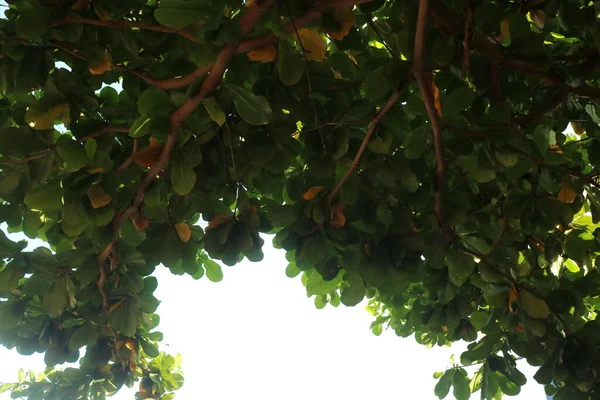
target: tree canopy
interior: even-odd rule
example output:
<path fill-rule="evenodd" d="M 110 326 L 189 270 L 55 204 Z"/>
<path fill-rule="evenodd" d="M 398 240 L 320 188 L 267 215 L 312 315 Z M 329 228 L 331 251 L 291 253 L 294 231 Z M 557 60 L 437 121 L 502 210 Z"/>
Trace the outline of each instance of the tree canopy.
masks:
<path fill-rule="evenodd" d="M 600 272 L 600 114 L 598 2 L 579 0 L 120 0 L 11 0 L 0 23 L 0 220 L 9 231 L 44 240 L 51 247 L 25 252 L 26 241 L 14 242 L 0 231 L 0 344 L 24 354 L 43 353 L 48 369 L 41 374 L 26 373 L 0 389 L 28 399 L 102 399 L 125 386 L 139 385 L 136 398 L 171 399 L 183 382 L 178 358 L 159 352 L 155 267 L 214 281 L 222 280 L 220 263 L 231 266 L 243 259 L 260 262 L 265 238 L 287 253 L 287 276 L 299 277 L 318 308 L 357 305 L 367 297 L 374 335 L 387 329 L 431 347 L 462 340 L 472 343 L 450 369 L 438 376 L 435 395 L 463 400 L 480 390 L 482 399 L 518 394 L 526 380 L 515 364 L 519 358 L 539 368 L 534 378 L 559 400 L 600 399 Z M 79 367 L 59 368 L 64 362 L 79 363 Z"/>

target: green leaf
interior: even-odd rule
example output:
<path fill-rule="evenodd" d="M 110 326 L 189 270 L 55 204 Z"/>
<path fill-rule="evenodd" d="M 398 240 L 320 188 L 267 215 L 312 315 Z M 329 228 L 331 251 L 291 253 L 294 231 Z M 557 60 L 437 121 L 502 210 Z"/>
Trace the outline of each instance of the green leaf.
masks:
<path fill-rule="evenodd" d="M 221 268 L 219 264 L 207 257 L 208 256 L 203 255 L 202 259 L 204 268 L 206 271 L 206 275 L 209 280 L 213 282 L 220 282 L 223 278 L 223 273 Z"/>
<path fill-rule="evenodd" d="M 455 370 L 452 378 L 453 392 L 454 395 L 457 400 L 467 400 L 470 398 L 471 390 L 470 392 L 469 381 L 465 370 L 461 368 Z"/>
<path fill-rule="evenodd" d="M 196 174 L 192 168 L 187 167 L 182 164 L 176 163 L 171 168 L 171 184 L 174 191 L 176 193 L 183 196 L 191 192 L 194 187 L 196 183 Z"/>
<path fill-rule="evenodd" d="M 39 135 L 37 135 L 28 128 L 4 127 L 6 128 L 0 128 L 0 154 L 12 157 L 24 157 L 32 153 L 45 150 L 47 147 Z"/>
<path fill-rule="evenodd" d="M 231 84 L 227 84 L 224 86 L 228 89 L 232 96 L 233 101 L 240 116 L 247 122 L 252 125 L 266 125 L 273 119 L 273 113 L 269 104 L 265 97 L 255 95 L 251 92 L 241 87 Z"/>
<path fill-rule="evenodd" d="M 58 154 L 63 163 L 65 163 L 68 169 L 73 171 L 81 168 L 91 163 L 91 161 L 88 157 L 84 145 L 65 135 L 58 141 L 56 148 Z"/>
<path fill-rule="evenodd" d="M 55 279 L 47 293 L 43 294 L 42 301 L 42 305 L 45 312 L 52 318 L 58 318 L 69 304 L 69 294 L 67 290 L 67 279 L 70 280 L 70 277 L 63 275 Z"/>
<path fill-rule="evenodd" d="M 167 93 L 161 90 L 155 88 L 146 90 L 138 96 L 137 105 L 138 111 L 142 117 L 152 117 L 158 114 L 167 112 L 172 104 L 170 99 Z"/>
<path fill-rule="evenodd" d="M 463 285 L 475 269 L 475 262 L 471 256 L 459 250 L 450 249 L 446 257 L 446 264 L 448 268 L 450 280 L 453 284 L 459 287 Z"/>
<path fill-rule="evenodd" d="M 161 0 L 159 7 L 154 12 L 155 19 L 161 24 L 176 29 L 182 29 L 187 27 L 197 20 L 206 20 L 218 17 L 217 9 L 210 6 L 210 3 L 196 2 L 181 0 Z"/>
<path fill-rule="evenodd" d="M 135 301 L 129 298 L 125 298 L 119 305 L 110 312 L 108 320 L 111 326 L 119 332 L 126 336 L 132 337 L 136 334 L 137 328 L 143 323 L 143 314 L 139 304 Z"/>
<path fill-rule="evenodd" d="M 304 73 L 305 69 L 303 56 L 286 40 L 283 40 L 279 43 L 277 55 L 277 69 L 279 78 L 283 84 L 290 86 L 297 84 L 301 79 Z"/>
<path fill-rule="evenodd" d="M 370 100 L 378 100 L 382 98 L 388 94 L 391 90 L 391 86 L 387 76 L 384 68 L 380 67 L 375 69 L 368 73 L 364 81 L 363 86 L 364 91 L 366 97 Z"/>
<path fill-rule="evenodd" d="M 444 372 L 444 373 L 436 384 L 434 388 L 434 394 L 440 399 L 444 399 L 448 394 L 453 381 L 454 369 L 450 369 Z"/>
<path fill-rule="evenodd" d="M 212 120 L 216 122 L 220 126 L 226 123 L 226 118 L 225 114 L 222 110 L 220 105 L 217 100 L 213 97 L 209 97 L 203 100 L 203 104 L 209 115 Z"/>
<path fill-rule="evenodd" d="M 150 131 L 151 124 L 153 120 L 152 117 L 140 116 L 131 126 L 128 134 L 132 137 L 137 138 L 147 135 Z"/>
<path fill-rule="evenodd" d="M 341 302 L 345 305 L 350 307 L 359 304 L 363 300 L 366 293 L 366 288 L 365 284 L 363 280 L 359 275 L 355 274 L 349 274 L 349 276 L 343 278 L 350 286 L 342 291 L 341 298 Z"/>
<path fill-rule="evenodd" d="M 443 115 L 446 116 L 452 114 L 461 112 L 469 108 L 475 100 L 476 96 L 474 91 L 467 87 L 462 87 L 458 89 L 453 91 L 450 95 L 446 97 L 442 97 L 441 102 L 441 106 Z"/>
<path fill-rule="evenodd" d="M 72 350 L 77 350 L 84 346 L 94 346 L 98 339 L 98 328 L 90 323 L 85 323 L 77 328 L 72 335 L 69 341 L 69 348 Z"/>
<path fill-rule="evenodd" d="M 543 319 L 548 318 L 550 311 L 548 304 L 544 300 L 537 297 L 525 289 L 521 289 L 519 292 L 520 307 L 529 315 L 534 318 Z"/>
<path fill-rule="evenodd" d="M 0 271 L 0 292 L 9 293 L 18 286 L 18 281 L 25 276 L 25 271 L 15 262 L 10 262 L 4 269 Z"/>
<path fill-rule="evenodd" d="M 54 181 L 48 183 L 28 192 L 25 196 L 24 203 L 32 210 L 37 211 L 48 212 L 60 210 L 62 207 L 63 190 L 59 181 Z"/>

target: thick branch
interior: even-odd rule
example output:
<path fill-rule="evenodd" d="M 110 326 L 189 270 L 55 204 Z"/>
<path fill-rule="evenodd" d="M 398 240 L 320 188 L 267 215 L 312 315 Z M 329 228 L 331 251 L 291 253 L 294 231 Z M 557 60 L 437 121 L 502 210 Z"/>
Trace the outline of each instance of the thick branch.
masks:
<path fill-rule="evenodd" d="M 104 20 L 80 17 L 66 16 L 64 19 L 53 24 L 52 27 L 55 27 L 70 23 L 89 25 L 109 27 L 117 27 L 134 28 L 159 32 L 176 34 L 192 41 L 196 40 L 195 35 L 182 29 L 176 29 L 161 25 L 154 25 L 136 22 L 119 20 Z"/>
<path fill-rule="evenodd" d="M 424 68 L 424 61 L 425 45 L 427 40 L 428 28 L 427 24 L 429 9 L 429 0 L 420 0 L 415 37 L 414 48 L 414 59 L 412 71 L 421 91 L 421 95 L 429 117 L 433 132 L 436 162 L 437 162 L 436 171 L 435 187 L 434 210 L 440 226 L 446 240 L 451 240 L 452 236 L 451 229 L 445 221 L 443 203 L 443 189 L 445 182 L 446 165 L 444 151 L 440 116 L 435 106 L 435 101 L 431 85 L 426 76 Z"/>
<path fill-rule="evenodd" d="M 99 262 L 104 263 L 113 250 L 118 240 L 121 224 L 136 213 L 143 201 L 145 192 L 148 187 L 161 171 L 167 167 L 176 142 L 176 138 L 181 126 L 185 120 L 207 96 L 211 94 L 219 85 L 232 57 L 236 54 L 239 43 L 230 43 L 224 46 L 210 72 L 198 91 L 193 97 L 189 97 L 171 116 L 171 126 L 163 150 L 157 163 L 152 166 L 138 188 L 131 204 L 122 214 L 116 216 L 112 224 L 113 234 L 112 240 L 98 256 Z M 277 0 L 263 0 L 258 4 L 248 9 L 240 20 L 240 25 L 242 36 L 246 35 L 270 7 L 274 4 Z"/>

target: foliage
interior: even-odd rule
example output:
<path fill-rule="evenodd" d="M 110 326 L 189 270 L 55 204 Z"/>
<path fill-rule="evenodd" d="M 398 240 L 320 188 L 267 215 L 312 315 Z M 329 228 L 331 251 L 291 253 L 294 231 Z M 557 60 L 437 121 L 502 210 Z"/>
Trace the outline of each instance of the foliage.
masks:
<path fill-rule="evenodd" d="M 597 3 L 580 0 L 477 1 L 469 0 L 231 0 L 66 1 L 12 0 L 0 25 L 0 219 L 10 231 L 46 241 L 52 248 L 23 252 L 26 242 L 15 243 L 0 232 L 0 343 L 23 354 L 44 353 L 48 368 L 43 374 L 21 373 L 18 382 L 3 384 L 0 390 L 31 399 L 101 399 L 139 380 L 138 398 L 170 399 L 183 382 L 176 358 L 160 353 L 154 269 L 160 264 L 174 273 L 220 281 L 223 276 L 219 262 L 231 266 L 244 258 L 260 262 L 265 234 L 274 234 L 273 245 L 286 251 L 288 277 L 299 276 L 317 306 L 355 306 L 368 297 L 375 335 L 387 328 L 430 347 L 461 340 L 472 342 L 452 369 L 437 375 L 436 396 L 465 399 L 478 390 L 486 400 L 517 394 L 526 380 L 515 364 L 518 357 L 540 368 L 534 377 L 559 399 L 600 399 L 599 321 L 600 192 L 597 178 L 600 167 L 600 88 L 597 84 L 600 40 Z M 58 364 L 79 361 L 79 368 L 55 369 Z M 123 91 L 106 86 L 119 82 Z"/>

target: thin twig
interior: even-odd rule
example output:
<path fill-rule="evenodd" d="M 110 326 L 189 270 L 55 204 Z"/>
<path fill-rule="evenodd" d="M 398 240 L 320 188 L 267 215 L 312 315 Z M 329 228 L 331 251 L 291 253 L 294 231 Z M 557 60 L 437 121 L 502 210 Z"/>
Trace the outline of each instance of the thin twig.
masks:
<path fill-rule="evenodd" d="M 56 144 L 47 149 L 33 154 L 27 157 L 21 159 L 2 161 L 1 160 L 0 165 L 12 165 L 23 164 L 36 159 L 44 157 L 56 151 Z M 90 134 L 77 139 L 75 139 L 82 143 L 88 140 L 105 134 L 111 132 L 129 132 L 129 128 L 108 126 L 100 130 Z"/>
<path fill-rule="evenodd" d="M 368 23 L 371 28 L 375 33 L 379 39 L 380 41 L 393 58 L 397 57 L 395 54 L 388 45 L 379 30 L 376 26 L 371 14 L 367 14 L 366 18 Z"/>
<path fill-rule="evenodd" d="M 463 56 L 463 72 L 465 73 L 469 70 L 470 66 L 470 54 L 471 44 L 473 39 L 474 21 L 474 12 L 473 7 L 472 0 L 465 0 L 464 9 L 465 18 L 464 27 L 464 38 L 463 43 L 464 47 Z"/>
<path fill-rule="evenodd" d="M 343 176 L 338 182 L 334 188 L 330 193 L 327 202 L 330 206 L 337 195 L 346 181 L 348 180 L 358 166 L 363 155 L 373 134 L 384 117 L 390 110 L 394 106 L 402 92 L 403 92 L 411 81 L 410 76 L 399 89 L 394 92 L 377 114 L 370 124 L 366 134 L 351 164 Z"/>
<path fill-rule="evenodd" d="M 413 74 L 420 88 L 422 99 L 424 103 L 429 117 L 433 132 L 434 140 L 435 156 L 437 164 L 436 169 L 434 209 L 439 224 L 446 240 L 451 240 L 452 236 L 451 230 L 444 217 L 443 196 L 443 190 L 445 183 L 445 179 L 446 165 L 444 151 L 440 116 L 436 107 L 431 85 L 425 74 L 424 61 L 425 46 L 427 40 L 428 28 L 429 0 L 420 0 L 417 21 L 417 25 L 415 35 L 414 50 Z"/>
<path fill-rule="evenodd" d="M 296 24 L 292 15 L 288 0 L 284 0 L 287 11 L 298 43 L 301 49 L 302 54 L 303 58 L 305 72 L 307 77 L 308 93 L 308 97 L 311 103 L 316 127 L 318 124 L 318 120 L 315 102 L 312 96 L 312 85 L 311 81 L 310 72 L 308 68 L 308 62 L 306 54 L 308 52 L 304 46 L 300 37 Z"/>
<path fill-rule="evenodd" d="M 137 151 L 138 145 L 138 140 L 136 137 L 133 142 L 133 146 L 131 154 L 117 169 L 117 172 L 121 172 L 128 168 L 132 163 L 133 161 L 134 155 Z"/>

